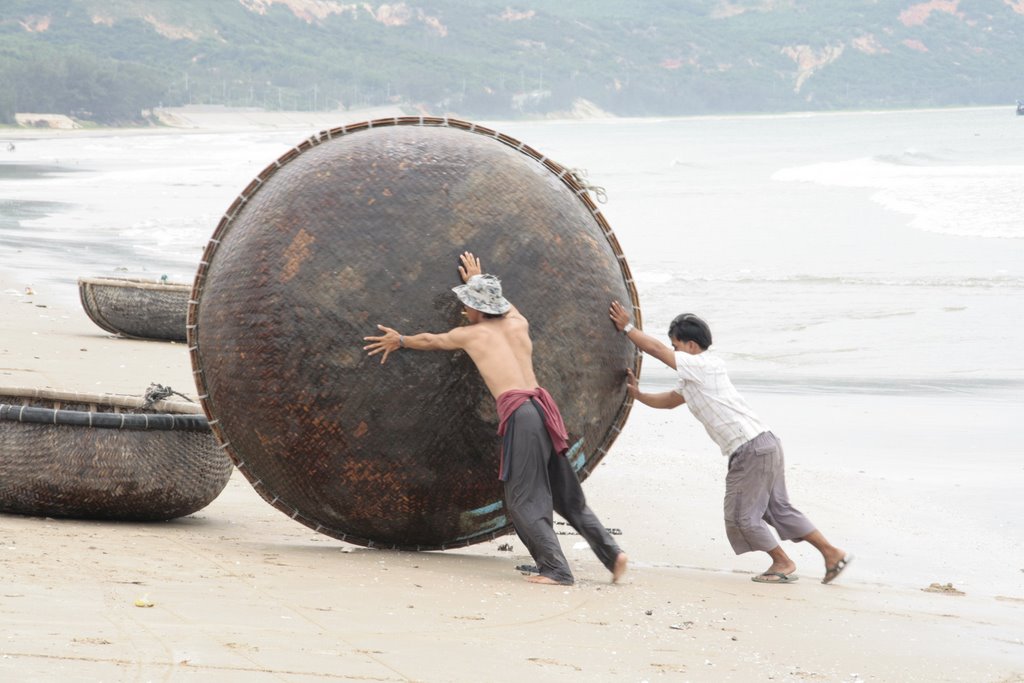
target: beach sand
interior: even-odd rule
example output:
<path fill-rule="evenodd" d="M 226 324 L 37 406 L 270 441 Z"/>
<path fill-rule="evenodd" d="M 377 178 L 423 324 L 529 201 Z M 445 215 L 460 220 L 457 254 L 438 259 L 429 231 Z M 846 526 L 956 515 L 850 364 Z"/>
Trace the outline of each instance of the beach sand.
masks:
<path fill-rule="evenodd" d="M 637 405 L 610 453 L 584 485 L 590 503 L 633 560 L 625 581 L 617 586 L 576 535 L 560 536 L 578 579 L 573 588 L 530 585 L 514 567 L 531 559 L 514 536 L 454 551 L 418 553 L 372 550 L 343 543 L 301 526 L 264 502 L 239 473 L 212 505 L 189 517 L 159 524 L 97 522 L 0 515 L 0 616 L 0 679 L 11 681 L 917 681 L 1024 682 L 1024 540 L 1021 529 L 1023 468 L 991 457 L 984 421 L 1019 421 L 1019 400 L 998 400 L 948 403 L 942 395 L 898 396 L 763 391 L 747 395 L 786 441 L 790 495 L 831 540 L 857 556 L 834 585 L 821 585 L 821 558 L 809 547 L 786 544 L 802 579 L 793 585 L 755 585 L 749 578 L 768 564 L 763 556 L 733 556 L 724 537 L 720 511 L 725 463 L 696 423 L 685 411 L 656 411 Z M 114 338 L 92 324 L 83 311 L 66 305 L 67 292 L 34 291 L 0 272 L 0 380 L 5 385 L 141 395 L 152 381 L 195 397 L 186 345 Z M 933 584 L 950 584 L 963 594 L 922 590 Z M 957 469 L 964 446 L 971 448 L 971 461 Z"/>

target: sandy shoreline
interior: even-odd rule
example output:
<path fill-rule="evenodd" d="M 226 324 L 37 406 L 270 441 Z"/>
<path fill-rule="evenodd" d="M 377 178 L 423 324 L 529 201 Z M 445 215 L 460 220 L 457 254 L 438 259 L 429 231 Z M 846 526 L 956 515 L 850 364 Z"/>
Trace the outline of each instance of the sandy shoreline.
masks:
<path fill-rule="evenodd" d="M 513 535 L 453 552 L 410 553 L 369 550 L 319 535 L 270 507 L 238 473 L 212 505 L 189 517 L 162 524 L 124 524 L 0 515 L 0 609 L 5 627 L 0 643 L 0 678 L 16 681 L 629 681 L 944 681 L 1024 683 L 1024 469 L 1012 430 L 1024 407 L 1017 387 L 883 392 L 803 389 L 796 383 L 782 387 L 739 387 L 786 444 L 787 476 L 793 500 L 834 541 L 857 556 L 835 585 L 822 587 L 820 559 L 809 547 L 787 546 L 802 580 L 791 586 L 763 586 L 748 581 L 767 564 L 759 555 L 733 556 L 725 539 L 720 513 L 725 463 L 696 422 L 685 411 L 663 412 L 636 406 L 610 453 L 584 487 L 591 504 L 631 557 L 633 565 L 623 585 L 611 586 L 606 572 L 575 535 L 561 537 L 579 583 L 570 589 L 530 586 L 514 568 L 530 559 Z M 152 381 L 196 396 L 186 345 L 113 338 L 92 323 L 78 305 L 74 285 L 19 270 L 23 256 L 8 252 L 0 262 L 0 381 L 5 385 L 141 395 Z M 226 119 L 195 129 L 17 131 L 23 137 L 158 134 L 248 129 L 250 122 Z M 341 124 L 300 119 L 287 126 L 312 130 Z M 923 590 L 933 583 L 951 584 L 963 595 Z M 150 609 L 134 606 L 140 597 L 154 603 Z"/>
<path fill-rule="evenodd" d="M 239 474 L 209 507 L 187 518 L 160 524 L 123 524 L 0 515 L 0 567 L 6 578 L 0 599 L 6 629 L 0 645 L 0 672 L 6 680 L 56 681 L 183 680 L 270 681 L 359 680 L 403 681 L 644 680 L 688 681 L 1024 681 L 1024 579 L 1019 506 L 1007 512 L 992 481 L 980 495 L 965 489 L 959 515 L 942 517 L 941 534 L 925 522 L 944 511 L 934 497 L 946 478 L 913 476 L 915 458 L 931 456 L 955 430 L 943 405 L 922 404 L 907 426 L 891 419 L 876 440 L 904 448 L 916 420 L 935 419 L 936 443 L 897 467 L 884 468 L 888 452 L 852 463 L 858 445 L 829 439 L 826 428 L 798 430 L 795 414 L 817 404 L 820 417 L 838 409 L 851 415 L 850 433 L 857 433 L 872 402 L 842 396 L 823 406 L 820 398 L 776 395 L 753 397 L 788 441 L 791 493 L 828 535 L 858 555 L 837 585 L 821 586 L 819 561 L 809 548 L 791 547 L 803 580 L 791 586 L 760 586 L 748 580 L 764 563 L 760 557 L 730 555 L 718 513 L 724 467 L 687 415 L 635 409 L 610 454 L 584 487 L 593 506 L 634 559 L 625 584 L 612 587 L 604 570 L 574 535 L 561 536 L 579 582 L 570 589 L 528 585 L 514 568 L 530 559 L 515 537 L 443 553 L 398 553 L 354 547 L 314 533 L 266 505 Z M 113 339 L 52 291 L 25 295 L 19 283 L 0 273 L 0 312 L 5 322 L 0 357 L 0 380 L 6 384 L 139 394 L 153 381 L 194 396 L 186 345 Z M 1001 472 L 1008 500 L 1020 490 L 1020 464 Z M 924 592 L 931 582 L 953 583 L 965 596 Z M 979 413 L 1009 414 L 1016 406 L 975 404 Z M 825 445 L 842 455 L 830 464 L 814 459 Z M 142 596 L 155 604 L 147 609 L 133 605 Z M 947 453 L 960 445 L 954 438 L 943 447 Z"/>
<path fill-rule="evenodd" d="M 0 126 L 0 141 L 29 138 L 75 136 L 135 135 L 189 132 L 201 133 L 271 129 L 305 129 L 326 130 L 337 126 L 381 118 L 420 115 L 399 106 L 385 105 L 347 110 L 314 111 L 261 110 L 256 108 L 238 108 L 214 106 L 192 106 L 163 108 L 159 117 L 163 125 L 117 128 L 105 126 L 70 128 L 19 126 Z M 942 111 L 1005 110 L 1003 106 L 963 106 L 942 108 L 857 110 L 813 110 L 755 114 L 747 113 L 641 117 L 645 121 L 679 119 L 761 119 L 827 117 L 854 115 L 884 115 L 909 111 Z M 541 120 L 570 123 L 579 121 L 604 122 L 612 125 L 632 118 L 614 116 L 600 110 L 584 108 L 576 112 L 564 112 L 565 118 L 548 117 L 486 120 L 480 123 L 518 123 Z M 423 116 L 469 119 L 457 113 L 430 113 Z"/>

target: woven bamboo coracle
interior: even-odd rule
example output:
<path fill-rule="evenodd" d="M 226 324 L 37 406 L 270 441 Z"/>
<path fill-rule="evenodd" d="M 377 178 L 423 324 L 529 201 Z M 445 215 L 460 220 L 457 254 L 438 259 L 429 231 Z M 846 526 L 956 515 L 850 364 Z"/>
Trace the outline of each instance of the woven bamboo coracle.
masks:
<path fill-rule="evenodd" d="M 266 168 L 235 200 L 217 227 L 198 269 L 188 313 L 189 347 L 200 397 L 213 429 L 238 467 L 264 499 L 294 519 L 320 532 L 351 543 L 399 549 L 441 549 L 479 542 L 509 532 L 498 472 L 495 402 L 465 353 L 398 351 L 383 365 L 363 352 L 364 336 L 377 334 L 377 322 L 406 333 L 446 331 L 462 323 L 462 307 L 450 289 L 459 283 L 457 256 L 466 249 L 481 257 L 485 270 L 501 277 L 506 295 L 530 321 L 537 377 L 558 402 L 570 434 L 570 456 L 582 480 L 599 463 L 616 436 L 631 406 L 624 388 L 625 369 L 639 369 L 639 354 L 608 320 L 609 302 L 614 298 L 639 309 L 631 274 L 610 227 L 575 174 L 513 138 L 461 120 L 413 117 L 379 120 L 326 131 L 306 140 Z"/>
<path fill-rule="evenodd" d="M 149 405 L 140 397 L 63 392 L 40 389 L 0 388 L 0 512 L 53 517 L 141 521 L 167 520 L 187 515 L 206 507 L 224 489 L 234 468 L 217 442 L 198 404 L 165 399 Z"/>
<path fill-rule="evenodd" d="M 185 327 L 191 285 L 127 278 L 79 278 L 79 294 L 84 309 L 89 317 L 103 329 L 120 336 L 143 339 L 171 341 L 186 341 Z"/>

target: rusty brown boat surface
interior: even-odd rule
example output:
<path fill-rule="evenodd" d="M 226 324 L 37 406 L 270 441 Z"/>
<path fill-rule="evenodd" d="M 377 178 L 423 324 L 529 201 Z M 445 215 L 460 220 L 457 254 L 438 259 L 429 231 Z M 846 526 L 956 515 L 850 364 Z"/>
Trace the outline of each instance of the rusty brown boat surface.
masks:
<path fill-rule="evenodd" d="M 461 324 L 461 306 L 449 289 L 458 283 L 457 255 L 467 249 L 483 258 L 484 269 L 501 277 L 508 297 L 530 321 L 536 374 L 557 400 L 570 433 L 570 458 L 584 480 L 608 452 L 632 406 L 623 384 L 627 367 L 639 371 L 639 353 L 607 318 L 611 299 L 629 305 L 639 326 L 640 312 L 635 286 L 620 245 L 578 174 L 516 139 L 480 125 L 448 118 L 401 117 L 330 129 L 305 140 L 265 168 L 226 211 L 207 246 L 198 269 L 189 306 L 187 331 L 199 396 L 214 431 L 241 472 L 266 501 L 295 520 L 334 538 L 368 546 L 422 550 L 461 547 L 510 532 L 498 471 L 495 402 L 465 353 L 398 352 L 383 366 L 361 348 L 380 322 L 406 333 L 447 330 Z"/>

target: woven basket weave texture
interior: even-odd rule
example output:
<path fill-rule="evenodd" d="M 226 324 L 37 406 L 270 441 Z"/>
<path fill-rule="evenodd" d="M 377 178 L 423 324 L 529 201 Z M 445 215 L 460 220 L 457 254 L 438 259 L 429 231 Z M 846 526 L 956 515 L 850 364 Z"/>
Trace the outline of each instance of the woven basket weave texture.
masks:
<path fill-rule="evenodd" d="M 466 122 L 436 119 L 395 119 L 328 131 L 304 142 L 270 166 L 236 199 L 215 231 L 197 273 L 188 319 L 190 350 L 200 396 L 215 432 L 240 470 L 267 501 L 296 520 L 326 534 L 357 544 L 408 549 L 448 548 L 482 541 L 510 531 L 498 475 L 495 402 L 466 354 L 398 352 L 383 367 L 361 349 L 379 322 L 406 332 L 445 331 L 461 323 L 461 306 L 450 289 L 458 283 L 457 255 L 467 249 L 482 257 L 485 269 L 502 277 L 506 296 L 530 319 L 537 377 L 561 405 L 581 480 L 593 470 L 616 436 L 629 408 L 623 382 L 626 369 L 640 367 L 635 349 L 607 319 L 611 299 L 632 303 L 639 315 L 635 290 L 619 245 L 586 191 L 560 166 L 517 141 Z"/>
<path fill-rule="evenodd" d="M 0 512 L 54 517 L 141 521 L 167 520 L 191 514 L 210 504 L 225 487 L 234 467 L 217 443 L 203 415 L 194 414 L 196 406 L 174 401 L 162 401 L 149 408 L 138 398 L 3 388 L 0 392 Z"/>
<path fill-rule="evenodd" d="M 185 341 L 187 337 L 185 327 L 191 286 L 177 283 L 164 283 L 148 280 L 121 278 L 79 278 L 80 300 L 88 316 L 103 330 L 126 337 L 170 341 Z"/>

